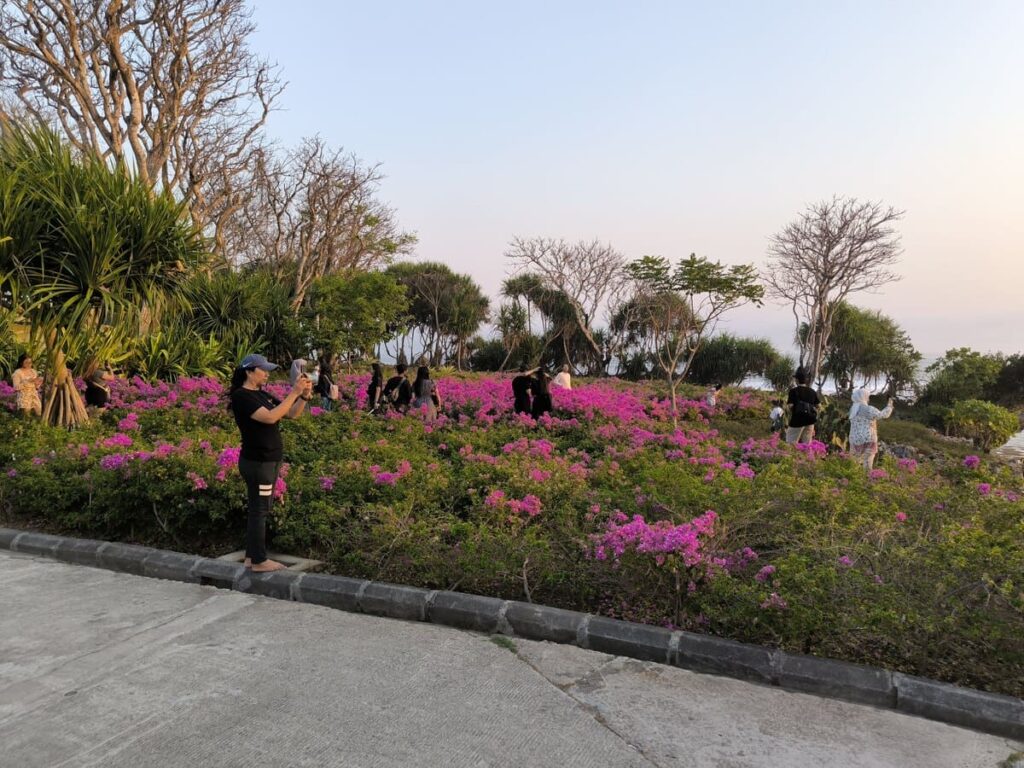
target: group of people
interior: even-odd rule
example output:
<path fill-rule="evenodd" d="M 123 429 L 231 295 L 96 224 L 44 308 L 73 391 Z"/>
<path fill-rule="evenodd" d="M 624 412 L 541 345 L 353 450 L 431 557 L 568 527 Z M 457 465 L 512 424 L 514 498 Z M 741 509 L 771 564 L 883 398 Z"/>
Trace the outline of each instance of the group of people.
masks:
<path fill-rule="evenodd" d="M 34 368 L 32 357 L 26 352 L 19 356 L 11 378 L 12 385 L 15 391 L 15 403 L 18 413 L 23 416 L 42 416 L 42 402 L 40 391 L 45 379 Z M 114 372 L 109 366 L 99 367 L 86 378 L 85 404 L 89 407 L 100 408 L 107 406 L 110 394 L 110 382 L 116 378 Z"/>
<path fill-rule="evenodd" d="M 520 365 L 517 375 L 513 378 L 511 383 L 513 394 L 513 409 L 516 414 L 531 415 L 534 419 L 552 411 L 551 387 L 571 390 L 571 376 L 569 366 L 565 364 L 553 378 L 541 367 L 528 370 L 525 365 Z"/>
<path fill-rule="evenodd" d="M 245 558 L 245 566 L 255 572 L 268 572 L 283 569 L 284 565 L 269 558 L 266 549 L 266 519 L 271 509 L 274 490 L 283 459 L 283 446 L 278 424 L 284 418 L 299 418 L 312 398 L 319 395 L 325 408 L 331 408 L 340 395 L 329 364 L 322 360 L 314 376 L 307 369 L 307 361 L 299 359 L 292 362 L 289 378 L 292 390 L 280 401 L 263 388 L 270 374 L 279 367 L 260 354 L 252 354 L 243 359 L 233 374 L 228 394 L 228 405 L 241 434 L 239 472 L 246 484 L 248 503 Z M 435 419 L 441 404 L 441 394 L 426 365 L 418 367 L 415 380 L 410 382 L 406 374 L 407 365 L 398 364 L 392 377 L 385 381 L 381 363 L 373 363 L 367 393 L 367 406 L 370 412 L 377 413 L 392 409 L 402 412 L 419 409 L 428 420 Z M 551 385 L 571 390 L 571 374 L 566 364 L 554 378 L 541 368 L 528 370 L 523 365 L 512 382 L 515 413 L 528 413 L 536 417 L 552 411 Z"/>
<path fill-rule="evenodd" d="M 852 403 L 849 413 L 849 441 L 850 451 L 867 471 L 871 470 L 878 451 L 877 421 L 892 416 L 895 401 L 890 397 L 885 409 L 878 409 L 869 404 L 870 393 L 866 388 L 855 389 L 852 395 Z M 808 377 L 804 368 L 799 368 L 795 375 L 795 385 L 789 389 L 787 403 L 790 407 L 790 420 L 784 436 L 788 444 L 810 443 L 814 437 L 817 420 L 817 410 L 821 403 L 820 395 L 808 384 Z M 770 415 L 773 429 L 781 428 L 784 413 L 781 401 L 775 401 Z"/>
<path fill-rule="evenodd" d="M 375 361 L 371 366 L 371 376 L 367 389 L 367 409 L 373 413 L 386 413 L 389 409 L 404 413 L 412 409 L 420 410 L 429 421 L 435 419 L 441 404 L 440 394 L 435 381 L 431 379 L 429 367 L 419 365 L 414 382 L 410 382 L 407 373 L 408 367 L 404 364 L 397 364 L 395 374 L 385 382 L 382 365 Z M 293 388 L 300 379 L 308 379 L 311 385 L 311 396 L 318 396 L 324 410 L 333 410 L 337 401 L 344 399 L 354 403 L 354 398 L 349 394 L 343 393 L 335 380 L 335 370 L 327 359 L 322 358 L 314 369 L 306 360 L 300 358 L 292 361 L 288 380 Z"/>

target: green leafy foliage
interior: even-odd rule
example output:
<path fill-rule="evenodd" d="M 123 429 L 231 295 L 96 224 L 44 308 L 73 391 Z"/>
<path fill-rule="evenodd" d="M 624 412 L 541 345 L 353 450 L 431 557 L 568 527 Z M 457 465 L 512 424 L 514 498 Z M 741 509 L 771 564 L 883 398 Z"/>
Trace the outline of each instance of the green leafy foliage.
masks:
<path fill-rule="evenodd" d="M 338 355 L 369 357 L 377 344 L 389 338 L 393 329 L 406 314 L 408 305 L 406 294 L 407 287 L 398 283 L 390 274 L 382 272 L 352 272 L 322 277 L 314 283 L 307 295 L 300 314 L 303 325 L 306 349 L 318 349 L 330 359 Z"/>
<path fill-rule="evenodd" d="M 1020 429 L 1019 421 L 1014 413 L 1002 407 L 986 401 L 975 399 L 970 399 L 955 403 L 947 415 L 947 425 L 954 435 L 972 439 L 976 445 L 983 450 L 989 450 L 1004 443 Z"/>

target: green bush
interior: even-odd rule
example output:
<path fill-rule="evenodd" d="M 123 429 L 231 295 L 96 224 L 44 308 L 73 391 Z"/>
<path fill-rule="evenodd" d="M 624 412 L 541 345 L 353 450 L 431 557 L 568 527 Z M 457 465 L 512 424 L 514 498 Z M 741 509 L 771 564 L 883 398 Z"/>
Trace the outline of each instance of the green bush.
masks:
<path fill-rule="evenodd" d="M 950 409 L 947 418 L 947 424 L 951 433 L 957 436 L 972 439 L 976 446 L 986 451 L 1003 444 L 1020 429 L 1018 418 L 1014 413 L 1002 407 L 983 400 L 971 399 L 958 402 Z"/>
<path fill-rule="evenodd" d="M 1024 538 L 1020 477 L 991 461 L 899 462 L 885 456 L 871 475 L 839 453 L 794 451 L 769 433 L 765 397 L 725 390 L 710 423 L 696 410 L 677 434 L 664 422 L 621 423 L 601 413 L 540 427 L 478 414 L 481 404 L 475 394 L 451 405 L 450 422 L 428 426 L 415 417 L 383 418 L 344 408 L 282 424 L 288 466 L 282 498 L 275 500 L 269 532 L 273 549 L 322 559 L 337 574 L 519 599 L 860 662 L 1015 695 L 1024 694 Z M 217 555 L 242 546 L 246 491 L 235 467 L 221 459 L 238 442 L 237 428 L 221 402 L 208 407 L 143 409 L 124 426 L 125 410 L 110 410 L 73 433 L 0 414 L 0 522 Z M 618 558 L 599 558 L 595 546 L 615 519 L 641 517 L 647 525 L 683 526 L 711 509 L 717 514 L 713 534 L 701 541 L 702 568 L 633 548 Z M 540 512 L 531 515 L 511 504 L 535 496 Z M 445 381 L 449 397 L 459 381 L 480 381 L 469 376 Z M 109 458 L 133 455 L 121 465 Z"/>

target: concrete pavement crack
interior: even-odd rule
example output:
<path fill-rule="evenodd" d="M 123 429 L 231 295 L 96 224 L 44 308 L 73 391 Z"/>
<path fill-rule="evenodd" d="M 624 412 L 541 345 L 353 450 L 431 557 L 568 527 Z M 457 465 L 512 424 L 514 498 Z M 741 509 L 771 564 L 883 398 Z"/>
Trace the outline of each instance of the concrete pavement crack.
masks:
<path fill-rule="evenodd" d="M 664 768 L 660 764 L 647 755 L 641 746 L 633 742 L 611 725 L 597 708 L 574 695 L 570 689 L 585 682 L 593 679 L 595 675 L 604 682 L 604 669 L 614 662 L 619 661 L 623 658 L 614 656 L 576 680 L 563 686 L 555 683 L 517 649 L 513 655 L 549 684 L 571 699 L 577 706 L 588 714 L 602 727 L 627 746 L 632 749 L 647 763 L 656 768 Z"/>

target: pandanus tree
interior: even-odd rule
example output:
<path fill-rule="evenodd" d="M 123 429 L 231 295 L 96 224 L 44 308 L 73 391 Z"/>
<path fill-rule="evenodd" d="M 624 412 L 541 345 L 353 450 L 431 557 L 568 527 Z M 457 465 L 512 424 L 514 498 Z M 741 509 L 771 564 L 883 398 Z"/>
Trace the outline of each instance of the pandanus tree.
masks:
<path fill-rule="evenodd" d="M 89 419 L 68 368 L 71 360 L 80 374 L 95 364 L 96 355 L 111 355 L 137 334 L 142 313 L 161 296 L 170 292 L 207 257 L 207 248 L 199 229 L 191 222 L 186 206 L 168 193 L 154 192 L 122 163 L 112 164 L 94 154 L 75 152 L 50 130 L 6 121 L 0 124 L 0 290 L 11 297 L 12 306 L 31 326 L 44 351 L 45 370 L 44 419 L 51 424 L 70 427 Z M 94 340 L 104 340 L 100 350 Z"/>

